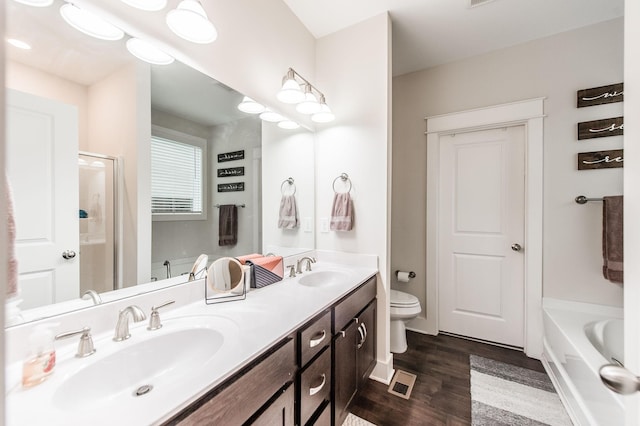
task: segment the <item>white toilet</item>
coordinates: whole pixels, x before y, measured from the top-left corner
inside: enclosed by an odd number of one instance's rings
[[[390,290],[390,350],[394,353],[404,353],[407,349],[406,332],[405,323],[417,317],[421,311],[420,301],[414,296],[410,294],[395,290]]]

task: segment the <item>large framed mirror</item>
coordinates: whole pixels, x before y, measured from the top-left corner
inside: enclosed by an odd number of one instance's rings
[[[18,259],[20,293],[8,301],[21,308],[21,320],[33,320],[91,306],[98,300],[105,302],[185,282],[196,258],[206,253],[210,263],[219,258],[277,250],[285,256],[313,248],[313,133],[303,129],[288,134],[237,109],[243,95],[178,60],[169,65],[148,65],[127,52],[124,39],[115,42],[93,39],[68,26],[57,12],[64,1],[58,0],[47,8],[27,6],[10,0],[6,3],[7,37],[31,43],[31,50],[7,45],[6,68],[8,157],[7,176],[12,189],[16,227],[16,252]],[[165,177],[153,152],[155,140],[161,151],[172,144],[181,149],[200,145],[200,165],[187,173],[200,174],[200,196],[188,196],[189,203],[200,203],[197,217],[188,217],[179,208],[171,212],[162,209],[168,199],[177,206],[185,196],[156,192],[153,171]],[[291,232],[278,229],[276,220],[280,182],[294,172],[303,186],[301,211],[305,211],[306,228]],[[236,207],[237,230],[233,244],[223,244],[219,227],[221,208]],[[296,162],[293,172],[278,166],[281,139]],[[297,147],[286,141],[295,138]],[[290,150],[302,149],[300,156]],[[176,162],[175,150],[169,156]]]

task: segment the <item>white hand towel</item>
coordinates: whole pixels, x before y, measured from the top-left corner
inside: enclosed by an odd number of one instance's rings
[[[299,223],[298,213],[297,209],[296,200],[294,195],[283,195],[280,204],[279,215],[278,228],[287,229],[294,229],[298,227]]]
[[[353,205],[349,192],[343,193],[336,193],[334,197],[331,215],[330,229],[336,231],[352,231],[354,224],[354,214]]]

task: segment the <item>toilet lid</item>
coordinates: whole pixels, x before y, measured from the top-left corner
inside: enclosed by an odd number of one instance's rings
[[[410,307],[419,305],[419,300],[413,295],[403,292],[395,290],[390,290],[390,296],[391,300],[390,301],[391,306],[402,307]]]

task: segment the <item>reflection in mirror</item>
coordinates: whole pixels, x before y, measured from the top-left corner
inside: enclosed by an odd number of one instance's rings
[[[215,260],[208,269],[206,278],[205,299],[207,304],[211,304],[245,299],[247,288],[245,284],[245,273],[248,273],[249,267],[243,267],[237,259],[228,257]]]
[[[68,26],[57,13],[64,1],[56,0],[50,7],[31,7],[12,1],[6,2],[6,36],[31,42],[30,51],[6,46],[7,128],[8,179],[12,187],[16,215],[20,294],[8,301],[17,323],[93,306],[93,300],[79,298],[87,289],[100,293],[104,303],[186,281],[198,255],[207,253],[209,260],[253,252],[272,251],[273,245],[290,254],[299,251],[295,247],[313,248],[312,216],[313,206],[313,151],[297,156],[299,146],[286,146],[286,158],[296,157],[296,171],[282,170],[267,175],[266,185],[278,192],[282,176],[295,175],[297,182],[309,182],[308,188],[301,187],[299,202],[309,229],[288,232],[282,239],[272,217],[263,225],[272,235],[263,241],[262,194],[263,158],[275,163],[268,168],[279,167],[283,151],[266,152],[278,145],[279,134],[269,134],[270,149],[261,145],[264,126],[254,117],[236,110],[242,95],[177,61],[167,66],[151,66],[131,56],[125,48],[125,39],[113,42],[93,39]],[[162,134],[205,141],[202,210],[199,220],[163,220],[148,213],[151,205],[151,138]],[[86,196],[80,194],[82,182],[112,180],[105,166],[105,174],[90,172],[79,159],[79,151],[117,164],[113,187],[90,188]],[[237,206],[237,244],[220,246],[220,205]],[[113,259],[83,267],[84,258],[106,258],[112,244],[118,248]],[[268,214],[277,213],[278,193],[268,196]],[[41,112],[24,114],[21,101]],[[98,271],[89,281],[85,283],[86,271]],[[243,158],[225,155],[243,150]],[[56,132],[48,132],[54,122]],[[116,213],[109,217],[112,205]],[[294,235],[306,238],[301,242]]]

